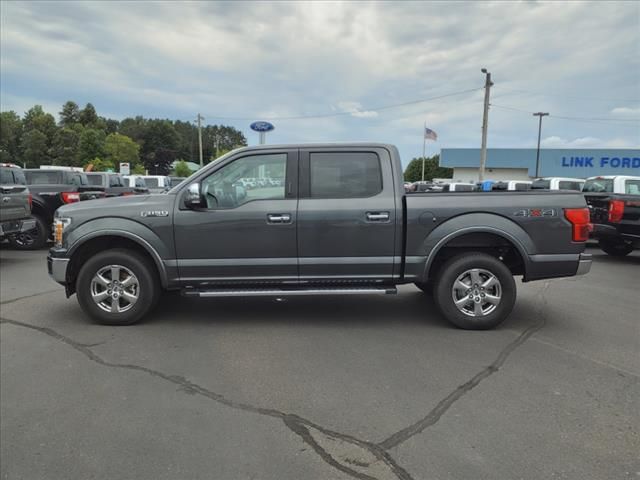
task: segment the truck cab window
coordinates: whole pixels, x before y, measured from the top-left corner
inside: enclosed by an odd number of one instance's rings
[[[254,200],[285,199],[285,178],[287,154],[277,154],[253,155],[240,158],[225,166],[212,174],[202,181],[202,193],[206,199],[208,208],[234,208]]]
[[[382,191],[382,175],[380,162],[378,156],[372,152],[333,152],[329,153],[310,153],[310,194],[312,198],[364,198],[374,196]]]

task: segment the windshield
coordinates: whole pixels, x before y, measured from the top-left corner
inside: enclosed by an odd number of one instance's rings
[[[613,179],[597,178],[587,180],[583,187],[583,192],[600,193],[613,193]]]

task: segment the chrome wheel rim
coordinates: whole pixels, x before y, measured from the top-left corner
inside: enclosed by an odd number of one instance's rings
[[[497,277],[488,270],[480,269],[470,269],[458,276],[452,287],[452,298],[457,309],[464,314],[471,317],[483,317],[490,314],[499,306],[502,296],[501,284]]]
[[[98,270],[92,279],[90,289],[92,299],[97,306],[104,311],[110,313],[122,313],[131,309],[139,299],[140,291],[139,281],[133,272],[129,269],[120,265],[108,265]]]

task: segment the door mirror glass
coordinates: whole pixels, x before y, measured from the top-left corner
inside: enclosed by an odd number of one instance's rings
[[[186,207],[194,209],[203,207],[204,205],[200,190],[200,183],[192,183],[187,189],[185,193],[184,202]]]

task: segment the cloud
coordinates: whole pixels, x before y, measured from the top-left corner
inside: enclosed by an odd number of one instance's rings
[[[616,138],[605,140],[594,137],[584,137],[572,139],[568,139],[556,136],[552,136],[541,139],[541,147],[548,148],[640,148],[640,142],[634,142],[625,138]]]
[[[373,140],[397,143],[405,159],[421,154],[422,144],[419,134],[425,121],[439,134],[439,141],[428,148],[479,146],[483,91],[385,110],[375,108],[483,86],[484,78],[479,69],[486,66],[494,75],[492,97],[525,112],[491,109],[489,123],[489,147],[533,146],[537,138],[537,122],[527,111],[549,111],[558,116],[636,118],[640,64],[636,46],[640,43],[640,4],[607,2],[434,2],[427,5],[417,2],[93,2],[4,2],[0,14],[0,106],[24,111],[33,100],[43,104],[54,114],[68,98],[80,103],[93,102],[100,114],[122,118],[134,114],[192,120],[199,111],[210,122],[225,122],[243,130],[251,142],[254,137],[246,121],[223,117],[281,117],[346,112],[350,115],[302,120],[274,120],[277,129],[268,136],[272,142]],[[633,145],[640,132],[631,125],[600,124],[545,118],[543,128],[545,140],[554,144],[605,146],[613,142]],[[628,98],[627,103],[605,101],[599,97]]]

